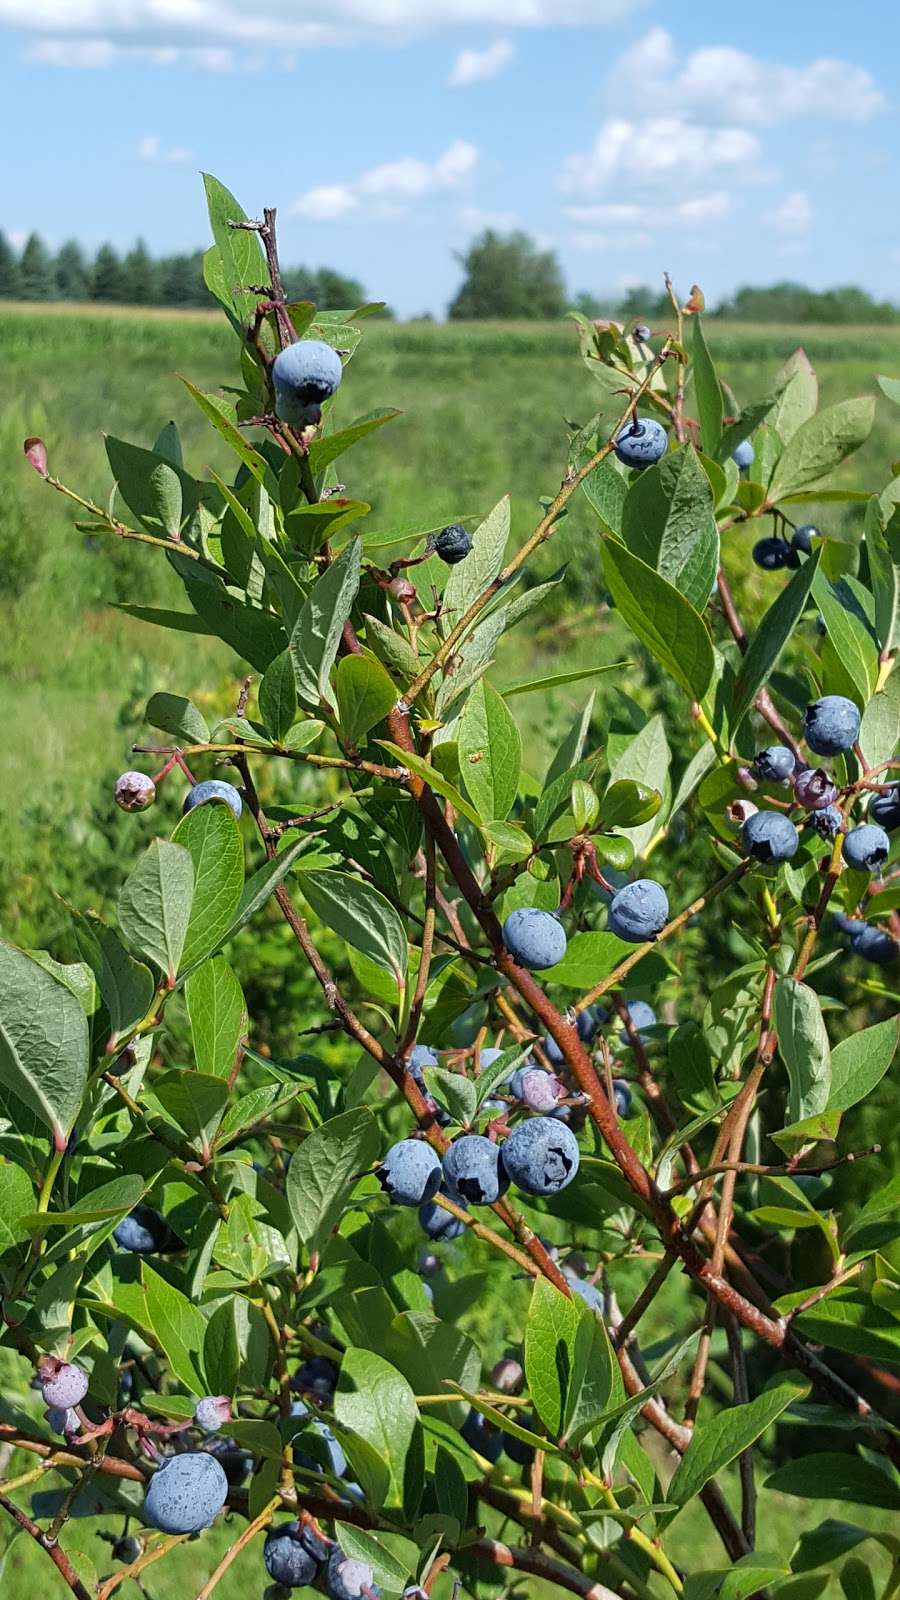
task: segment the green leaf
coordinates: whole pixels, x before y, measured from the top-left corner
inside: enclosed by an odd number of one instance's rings
[[[635,948],[610,932],[579,932],[570,939],[564,959],[544,974],[544,981],[582,990],[588,989],[609,975]],[[649,983],[651,970],[655,980],[660,982],[667,970],[661,956],[650,952],[641,963],[642,976],[646,971]]]
[[[337,1531],[341,1550],[347,1558],[364,1562],[371,1567],[375,1583],[388,1595],[402,1595],[409,1579],[415,1576],[419,1557],[418,1546],[407,1540],[403,1541],[409,1551],[409,1560],[404,1560],[398,1557],[385,1541],[385,1536],[375,1534],[348,1522],[341,1522]],[[395,1534],[392,1539],[395,1545],[399,1542]]]
[[[630,662],[616,662],[594,667],[589,667],[532,679],[505,687],[502,691],[505,700],[515,696],[537,692],[542,692],[572,683],[584,681],[610,671],[620,671],[634,664]]]
[[[421,1426],[412,1388],[398,1370],[372,1351],[350,1348],[344,1356],[334,1402],[335,1417],[338,1423],[371,1446],[387,1469],[385,1492],[380,1504],[384,1510],[399,1510],[409,1516],[414,1513],[422,1493],[424,1470],[424,1449]],[[352,1444],[347,1452],[353,1461]]]
[[[419,661],[407,639],[375,616],[365,612],[366,639],[370,648],[388,670],[399,675],[400,679],[415,678],[419,669]]]
[[[465,1125],[470,1124],[477,1105],[476,1084],[461,1074],[437,1067],[425,1067],[423,1073],[426,1085],[436,1100],[449,1111],[453,1121]]]
[[[530,1044],[523,1045],[517,1044],[506,1048],[489,1066],[483,1067],[476,1081],[476,1104],[480,1107],[497,1084],[505,1081],[530,1053]]]
[[[89,914],[77,915],[73,918],[76,941],[81,953],[95,975],[102,1000],[109,1014],[112,1044],[145,1017],[152,1003],[156,985],[149,967],[131,957],[113,931]]]
[[[809,1383],[797,1373],[788,1373],[784,1377],[774,1380],[753,1400],[721,1411],[696,1426],[690,1443],[669,1484],[666,1498],[674,1507],[681,1508],[697,1495],[707,1482],[751,1446],[792,1402],[805,1398],[810,1389]]]
[[[318,439],[310,446],[309,459],[312,472],[317,475],[328,465],[356,443],[403,413],[394,408],[384,408],[372,412],[356,420],[346,428]]]
[[[350,747],[357,747],[365,735],[385,718],[398,698],[397,689],[384,667],[368,656],[353,654],[346,656],[339,662],[335,676],[335,690],[337,701],[339,723],[344,740]]]
[[[88,1023],[83,1008],[72,992],[29,956],[11,945],[0,941],[0,1083],[51,1130],[57,1151],[63,1149],[79,1113],[89,1071],[89,1042]]]
[[[292,1262],[283,1235],[263,1219],[261,1204],[252,1196],[245,1193],[230,1201],[228,1220],[216,1235],[213,1252],[216,1263],[241,1282],[250,1285],[261,1279],[275,1276]]]
[[[482,678],[475,686],[466,701],[458,726],[459,757],[467,790],[480,815],[486,820],[504,820],[515,802],[521,764],[521,739],[516,721],[508,710],[502,696]]]
[[[243,928],[266,902],[291,870],[299,856],[309,848],[309,840],[301,836],[279,852],[275,858],[266,862],[246,883],[239,903],[231,922],[218,942],[220,949]],[[197,810],[217,809],[204,807]]]
[[[243,603],[217,580],[212,580],[207,573],[202,576],[190,572],[183,574],[183,581],[189,600],[212,634],[217,636],[257,671],[265,672],[271,662],[286,646],[286,637],[280,618]]]
[[[294,669],[297,694],[301,702],[317,711],[322,703],[331,707],[330,673],[337,656],[344,625],[348,619],[359,587],[362,546],[360,538],[354,538],[313,585],[291,633],[290,648]]]
[[[626,624],[640,641],[693,700],[702,701],[712,679],[714,663],[712,643],[704,621],[682,595],[653,569],[610,539],[603,544],[603,566],[607,585]]]
[[[238,1053],[242,1039],[247,1029],[247,1014],[240,983],[224,956],[220,955],[204,962],[190,974],[185,983],[185,998],[189,1017],[195,1060],[199,1072],[228,1080],[238,1063]]]
[[[659,795],[666,793],[671,758],[666,733],[665,719],[660,713],[651,717],[614,760],[611,755],[610,786],[629,781]],[[636,857],[642,855],[657,830],[658,824],[653,820],[658,811],[647,821],[625,829],[626,836],[633,846]],[[603,814],[606,821],[605,808]]]
[[[147,705],[145,716],[150,725],[173,735],[184,745],[209,743],[209,729],[206,720],[189,699],[181,696],[165,693],[157,693],[152,696]]]
[[[656,816],[662,803],[662,797],[659,791],[630,779],[618,779],[610,783],[603,797],[602,806],[603,821],[605,826],[620,826],[632,829]]]
[[[160,1104],[193,1145],[205,1163],[211,1158],[213,1141],[228,1100],[228,1086],[222,1077],[184,1070],[176,1069],[154,1081],[153,1090]]]
[[[482,820],[474,808],[463,796],[453,783],[441,773],[439,769],[419,756],[405,750],[391,741],[377,740],[376,742],[394,758],[398,765],[421,779],[436,793],[449,800],[455,809],[478,829]]]
[[[860,447],[868,437],[874,419],[875,397],[866,396],[837,403],[822,410],[801,425],[786,445],[775,467],[768,489],[769,500],[775,503],[789,495],[818,483],[832,471],[850,454]]]
[[[900,744],[900,674],[895,669],[888,678],[883,689],[874,695],[866,706],[862,717],[860,731],[860,744],[869,764],[874,767],[891,758]]]
[[[217,1306],[207,1321],[203,1346],[203,1365],[207,1383],[212,1394],[233,1395],[237,1387],[240,1369],[240,1353],[235,1316],[235,1303],[230,1297]]]
[[[786,384],[769,417],[769,423],[782,443],[786,444],[792,439],[798,428],[815,414],[818,402],[818,386],[816,376],[808,357],[802,348],[798,348],[788,359],[779,375],[779,383],[786,379]]]
[[[884,1470],[859,1456],[831,1451],[824,1451],[785,1463],[766,1479],[765,1487],[788,1495],[806,1499],[821,1499],[826,1485],[828,1498],[893,1511],[900,1511],[900,1485],[895,1472],[886,1464]]]
[[[722,432],[724,408],[721,388],[706,341],[701,318],[696,315],[693,322],[692,355],[691,370],[693,374],[701,430],[702,448],[706,454],[715,458],[717,454]]]
[[[792,577],[763,617],[752,639],[735,678],[731,723],[733,735],[753,703],[759,691],[767,682],[806,605],[820,559],[820,552],[816,551]]]
[[[165,1352],[174,1375],[191,1393],[203,1395],[206,1387],[200,1371],[200,1355],[204,1343],[206,1324],[203,1314],[188,1297],[153,1270],[145,1260],[140,1263],[148,1323]]]
[[[778,1038],[779,1053],[787,1069],[790,1085],[787,1115],[789,1123],[798,1122],[824,1110],[828,1106],[831,1080],[831,1054],[819,997],[810,987],[789,977],[780,977],[775,984],[773,1016]]]
[[[111,436],[106,436],[104,441],[108,460],[120,494],[125,503],[139,521],[152,533],[175,540],[179,539],[184,509],[183,504],[182,477],[170,464],[153,452]],[[189,495],[188,512],[196,507],[197,495]]]
[[[319,1250],[339,1220],[358,1177],[370,1168],[380,1151],[380,1133],[370,1111],[359,1106],[324,1123],[305,1138],[293,1156],[287,1177],[287,1197],[300,1238],[310,1253]]]
[[[622,524],[622,540],[628,549],[680,591],[698,612],[706,606],[719,565],[719,538],[710,483],[691,445],[669,454],[634,478],[625,501]]]
[[[242,335],[251,318],[255,303],[253,296],[239,291],[267,282],[268,276],[257,233],[251,231],[231,228],[228,223],[248,220],[245,213],[228,189],[210,174],[204,173],[203,178],[211,227],[217,250],[223,288],[222,302],[231,310],[233,323]]]
[[[153,608],[129,603],[116,603],[114,608],[143,622],[177,631],[210,636],[217,631],[200,617],[192,613]]]
[[[127,941],[141,956],[145,956],[174,984],[184,947],[190,919],[194,882],[194,868],[190,852],[179,844],[154,839],[124,884],[119,895],[118,910],[120,928]]]
[[[194,966],[220,946],[235,917],[244,887],[244,855],[239,826],[230,808],[226,804],[214,803],[195,807],[178,823],[173,836],[174,845],[186,849],[193,864],[193,897],[181,961],[181,967]]]
[[[866,601],[871,607],[871,597],[849,578],[843,578],[833,585],[820,569],[815,578],[812,588],[813,597],[824,619],[830,640],[839,656],[842,668],[852,680],[861,704],[865,704],[874,691],[879,671],[878,645],[866,611]]]
[[[267,669],[259,685],[259,704],[260,714],[268,732],[276,745],[282,745],[294,722],[297,709],[297,698],[292,655],[287,649],[276,656]]]
[[[878,497],[873,497],[866,506],[865,527],[865,544],[875,608],[875,630],[881,653],[889,653],[898,642],[898,614],[900,610],[900,549],[898,545],[897,512],[895,507],[887,528]]]
[[[900,1036],[900,1017],[895,1017],[848,1036],[834,1047],[831,1053],[831,1086],[827,1104],[829,1110],[846,1110],[866,1097],[882,1078],[892,1063]]]
[[[628,484],[624,474],[618,468],[614,458],[611,454],[598,464],[583,481],[581,487],[590,504],[600,519],[605,531],[616,537],[621,537],[624,506],[628,490]]]
[[[473,547],[466,560],[452,567],[444,591],[444,612],[452,625],[457,623],[473,601],[500,572],[510,527],[510,500],[506,495],[494,508],[474,532],[472,537]]]
[[[29,1230],[22,1226],[22,1219],[34,1212],[35,1196],[31,1181],[25,1170],[5,1158],[0,1158],[0,1255],[29,1238]]]
[[[802,1335],[829,1348],[895,1368],[900,1368],[900,1324],[895,1309],[877,1305],[870,1294],[853,1284],[842,1286],[812,1308],[796,1316],[794,1325]],[[865,1239],[865,1227],[857,1233],[855,1226],[844,1233],[844,1245],[861,1247]]]
[[[256,451],[240,431],[236,422],[236,414],[232,402],[220,396],[206,393],[182,375],[178,375],[200,409],[253,477],[260,483],[264,481],[268,469],[265,458]]]
[[[529,1390],[539,1417],[553,1440],[563,1439],[575,1448],[602,1416],[613,1390],[616,1365],[604,1326],[578,1297],[564,1295],[544,1278],[535,1281],[525,1332],[525,1368]]]
[[[558,780],[567,777],[572,778],[576,776],[574,769],[581,760],[589,731],[595,702],[595,693],[593,690],[584,705],[579,711],[554,755],[543,780],[542,795]]]
[[[783,396],[789,380],[783,375],[775,386],[768,394],[744,407],[735,421],[724,427],[717,454],[718,461],[723,463],[727,461],[739,443],[748,439],[775,409]]]
[[[407,968],[407,939],[401,918],[389,901],[372,885],[350,874],[327,871],[298,871],[297,878],[304,896],[313,910],[332,931],[390,973],[402,988]]]
[[[879,375],[877,379],[878,384],[885,396],[896,404],[900,404],[900,380],[881,375]]]

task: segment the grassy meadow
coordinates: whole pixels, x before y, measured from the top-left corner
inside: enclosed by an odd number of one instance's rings
[[[177,377],[180,372],[207,390],[236,381],[234,338],[216,315],[0,305],[0,670],[4,687],[4,735],[0,743],[0,818],[8,888],[0,898],[0,931],[23,944],[46,940],[47,885],[63,893],[92,845],[92,816],[142,730],[142,708],[152,691],[169,689],[230,704],[240,668],[218,640],[154,629],[114,609],[117,601],[184,608],[179,585],[159,552],[109,539],[100,543],[76,532],[72,505],[39,482],[22,461],[21,439],[35,433],[47,441],[51,471],[102,503],[110,493],[102,430],[148,446],[169,417],[178,421],[190,470],[229,469],[218,442]],[[573,325],[401,325],[371,322],[341,391],[339,417],[344,423],[379,406],[396,405],[404,415],[347,456],[347,492],[372,504],[369,528],[430,527],[489,509],[505,491],[512,493],[514,538],[524,537],[539,517],[539,498],[556,490],[565,463],[566,421],[584,423],[596,408],[592,379],[580,360]],[[540,556],[536,576],[569,565],[552,607],[512,635],[496,668],[500,685],[536,674],[617,659],[630,652],[614,618],[598,602],[600,583],[592,512],[578,502]],[[874,390],[877,372],[900,375],[900,328],[819,329],[716,324],[707,328],[715,357],[742,403],[765,392],[785,358],[802,342],[818,371],[823,404]],[[222,1526],[147,1574],[144,1595],[195,1594],[235,1534]],[[885,1518],[864,1508],[768,1497],[763,1545],[789,1549],[792,1535],[830,1515],[877,1527]],[[0,1563],[4,1592],[23,1596],[39,1584],[51,1600],[68,1592],[41,1551],[19,1536]],[[876,490],[886,481],[897,456],[895,413],[885,400],[867,446],[843,471],[848,479]],[[542,732],[586,693],[582,683],[539,706],[539,695],[514,699],[536,775],[544,769]],[[675,1523],[674,1555],[694,1567],[699,1544],[710,1567],[721,1562],[701,1510],[694,1504]],[[773,598],[780,582],[749,567],[749,536],[736,532],[725,559],[761,607]],[[242,1552],[217,1591],[226,1600],[263,1589],[259,1547]],[[114,1565],[91,1520],[70,1523],[63,1542],[102,1573]],[[851,536],[861,508],[808,507],[810,519]],[[616,694],[616,674],[597,679],[599,696]],[[871,1558],[881,1580],[885,1563],[877,1552]]]

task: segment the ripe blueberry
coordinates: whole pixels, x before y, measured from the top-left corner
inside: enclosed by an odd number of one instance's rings
[[[472,541],[466,529],[460,524],[452,524],[443,528],[436,538],[434,546],[435,552],[447,565],[456,565],[467,557],[473,548]]]
[[[873,795],[869,803],[867,814],[869,821],[877,824],[889,832],[900,828],[900,783],[893,783],[887,793]]]
[[[590,1006],[578,1014],[576,1020],[576,1028],[580,1039],[585,1043],[590,1043],[599,1029],[608,1019],[608,1014],[605,1008],[601,1006]]]
[[[803,525],[796,528],[791,541],[794,549],[804,554],[810,554],[812,550],[812,538],[821,536],[820,530],[814,525]]]
[[[430,1146],[419,1139],[403,1139],[390,1148],[376,1172],[383,1189],[393,1203],[410,1206],[418,1206],[433,1198],[441,1182],[441,1164],[438,1155]]]
[[[266,1536],[263,1553],[264,1563],[269,1576],[284,1588],[299,1588],[312,1583],[318,1573],[318,1563],[304,1545],[300,1533],[300,1524],[296,1521],[290,1521],[271,1529]]]
[[[320,421],[322,403],[333,395],[341,383],[343,371],[340,357],[332,347],[319,340],[301,340],[289,346],[277,355],[272,367],[272,378],[275,390],[277,415],[284,421],[298,426]]]
[[[228,1490],[228,1482],[221,1464],[207,1451],[197,1451],[168,1457],[161,1462],[150,1481],[144,1503],[144,1517],[151,1525],[166,1533],[177,1534],[195,1533],[209,1526],[225,1502]]]
[[[841,827],[843,820],[840,810],[837,806],[829,805],[823,809],[814,811],[810,819],[811,824],[819,836],[829,841],[834,841]]]
[[[519,1097],[528,1108],[534,1111],[548,1113],[555,1109],[566,1094],[566,1087],[555,1074],[546,1072],[543,1068],[535,1066],[526,1069],[523,1073],[520,1082]]]
[[[314,1355],[305,1359],[298,1368],[292,1381],[292,1387],[303,1393],[311,1394],[321,1400],[329,1403],[333,1397],[339,1374],[338,1368],[333,1361],[323,1355]]]
[[[794,856],[799,844],[799,836],[793,823],[780,812],[759,811],[742,826],[741,838],[746,854],[761,862],[783,862]]]
[[[465,1224],[460,1220],[430,1200],[420,1207],[418,1215],[420,1224],[428,1237],[436,1241],[448,1242],[460,1236],[465,1230]],[[451,1190],[447,1190],[449,1198],[460,1204],[460,1197]]]
[[[832,756],[850,749],[858,737],[860,725],[860,711],[852,700],[840,695],[828,695],[808,705],[804,715],[805,736],[810,748],[820,755]]]
[[[529,970],[543,970],[558,964],[565,955],[567,944],[566,935],[556,914],[535,908],[520,907],[512,911],[504,921],[502,932],[504,944],[516,962]]]
[[[141,772],[130,770],[120,775],[115,784],[114,796],[116,804],[122,809],[128,812],[137,812],[145,810],[156,800],[156,789],[152,778]]]
[[[481,1135],[464,1135],[453,1142],[443,1156],[443,1174],[445,1183],[453,1189],[469,1204],[491,1204],[503,1194],[508,1186],[508,1181],[501,1162],[498,1145]]]
[[[229,1486],[237,1487],[246,1479],[253,1467],[253,1458],[251,1453],[239,1447],[233,1438],[219,1435],[211,1437],[201,1448],[213,1456],[223,1468]]]
[[[615,445],[615,452],[619,460],[628,466],[641,468],[656,463],[665,453],[668,446],[668,438],[663,425],[653,418],[635,418],[633,422],[625,427],[618,435]]]
[[[426,1067],[434,1067],[438,1065],[438,1058],[435,1052],[427,1046],[421,1045],[415,1045],[411,1052],[408,1065],[408,1070],[420,1089],[425,1089],[425,1082],[422,1070]]]
[[[667,922],[669,915],[669,903],[665,890],[658,882],[648,879],[638,879],[627,884],[615,894],[610,905],[608,916],[608,929],[621,939],[634,943],[641,943],[655,938]]]
[[[504,1446],[504,1436],[501,1431],[493,1427],[481,1413],[470,1409],[460,1431],[462,1436],[471,1447],[490,1462],[496,1462]]]
[[[652,336],[650,327],[644,323],[637,323],[633,330],[633,338],[639,343],[646,343]]]
[[[207,1396],[200,1399],[195,1406],[194,1421],[205,1433],[213,1434],[218,1432],[222,1426],[234,1419],[230,1401],[227,1396]]]
[[[750,439],[741,440],[732,452],[732,459],[740,469],[747,469],[752,465],[754,458],[754,449]]]
[[[890,850],[890,841],[886,832],[881,827],[867,822],[849,831],[843,840],[843,858],[847,865],[856,870],[872,873],[887,860]]]
[[[785,541],[777,537],[769,536],[758,540],[754,545],[752,551],[752,558],[755,564],[765,570],[772,571],[782,569],[790,564],[790,547]]]
[[[900,954],[900,945],[894,938],[877,927],[869,924],[860,923],[850,935],[850,941],[853,952],[866,960],[878,965],[888,965],[893,963]]]
[[[626,1119],[631,1115],[632,1097],[630,1085],[626,1080],[618,1078],[613,1080],[614,1105],[617,1116],[621,1119]]]
[[[775,783],[788,783],[795,771],[795,758],[792,751],[787,746],[775,745],[762,751],[757,755],[754,763],[757,775],[764,781]]]
[[[81,1424],[76,1411],[71,1407],[48,1406],[45,1413],[46,1420],[51,1430],[60,1434],[68,1435],[80,1432]]]
[[[580,1157],[577,1141],[569,1128],[558,1120],[540,1116],[521,1122],[503,1143],[502,1162],[508,1176],[523,1191],[537,1195],[553,1194],[566,1187],[577,1174]]]
[[[38,1374],[43,1399],[46,1406],[66,1410],[78,1406],[88,1393],[89,1379],[84,1369],[73,1363],[67,1363],[46,1354],[41,1358],[38,1368]]]
[[[626,1009],[629,1021],[638,1033],[640,1040],[646,1043],[646,1036],[642,1030],[655,1026],[657,1021],[655,1012],[649,1004],[642,1000],[634,1000],[626,1004]],[[625,1042],[629,1042],[627,1031],[623,1028],[622,1037]]]
[[[814,811],[832,806],[838,795],[838,789],[826,771],[820,768],[805,768],[797,774],[794,785],[794,790],[797,801]]]
[[[141,1553],[142,1548],[139,1540],[133,1535],[124,1535],[114,1543],[112,1551],[114,1557],[124,1564],[130,1564],[137,1560]]]
[[[160,1253],[180,1248],[181,1242],[173,1232],[165,1218],[149,1206],[140,1204],[117,1225],[112,1237],[121,1248],[131,1253],[146,1254]]]
[[[333,1600],[358,1600],[364,1589],[370,1589],[375,1596],[381,1595],[381,1590],[374,1582],[374,1576],[371,1566],[364,1562],[346,1558],[339,1546],[335,1546],[330,1555],[325,1576],[326,1587]]]
[[[194,785],[189,791],[184,803],[183,810],[185,814],[200,805],[212,802],[224,803],[229,806],[236,818],[240,818],[242,811],[242,800],[239,791],[232,785],[222,780],[210,779]]]

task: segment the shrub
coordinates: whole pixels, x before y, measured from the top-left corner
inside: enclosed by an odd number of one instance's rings
[[[73,961],[0,945],[2,1333],[19,1391],[1,1427],[14,1464],[0,1501],[84,1600],[67,1523],[83,1483],[112,1482],[106,1522],[136,1515],[143,1530],[107,1532],[137,1570],[163,1550],[149,1531],[200,1532],[225,1508],[245,1521],[202,1591],[207,1596],[245,1543],[280,1581],[325,1584],[332,1595],[485,1594],[534,1579],[585,1596],[602,1583],[630,1596],[820,1592],[839,1558],[846,1593],[874,1582],[851,1548],[870,1537],[895,1558],[898,1444],[881,1367],[897,1365],[897,1183],[869,1183],[861,1207],[835,1205],[842,1168],[866,1152],[855,1110],[889,1071],[898,1038],[888,966],[899,956],[896,877],[846,867],[843,842],[896,769],[898,542],[894,487],[864,497],[856,545],[816,532],[748,632],[728,586],[728,546],[758,524],[776,541],[871,427],[873,401],[850,399],[819,413],[813,371],[799,352],[764,399],[739,411],[705,347],[699,291],[672,301],[674,333],[652,339],[578,317],[582,356],[598,383],[598,413],[570,435],[561,484],[525,544],[508,554],[509,500],[490,510],[450,568],[427,527],[386,567],[335,464],[397,414],[389,409],[341,423],[363,316],[286,303],[271,212],[254,224],[212,179],[206,280],[239,339],[242,387],[190,394],[236,460],[232,478],[193,476],[171,423],[149,448],[108,437],[116,496],[104,509],[58,478],[52,447],[26,440],[28,463],[105,535],[142,543],[182,580],[186,610],[140,610],[147,623],[218,636],[249,670],[216,724],[163,673],[145,714],[162,738],[135,746],[159,797],[122,783],[119,843],[183,809],[128,865],[113,924],[72,896]],[[623,690],[621,714],[597,728],[590,698],[554,751],[524,751],[515,715],[488,675],[499,638],[540,606],[553,584],[515,585],[577,494],[596,511],[601,582],[660,688],[649,716]],[[823,1520],[796,1539],[755,1530],[776,1494],[866,1507],[859,1524]],[[262,1028],[253,1004],[254,962],[277,965],[289,944],[307,987],[285,986],[286,1015]],[[668,440],[652,465],[626,465],[614,447],[639,410]],[[320,347],[281,366],[303,373],[291,422],[276,414],[272,369],[279,350],[307,339]],[[827,761],[835,829],[819,830],[803,727]],[[874,1016],[844,1019],[827,985],[846,938],[848,974]],[[679,1516],[696,1500],[722,1544],[713,1558],[679,1544]],[[21,1508],[33,1457],[63,1480],[46,1528],[42,1493]],[[35,1372],[53,1412],[46,1427],[26,1414]],[[643,1446],[649,1429],[663,1438],[675,1468]],[[733,450],[750,438],[754,456],[742,477]]]

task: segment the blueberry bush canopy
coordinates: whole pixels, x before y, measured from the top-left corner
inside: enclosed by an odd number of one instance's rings
[[[133,542],[181,582],[181,609],[134,608],[160,638],[158,681],[115,793],[134,846],[108,903],[72,900],[69,957],[0,944],[0,1310],[4,1367],[0,1511],[78,1598],[106,1596],[196,1533],[204,1600],[223,1582],[303,1584],[341,1596],[551,1594],[702,1599],[820,1594],[837,1567],[846,1596],[890,1600],[898,1588],[900,1192],[864,1141],[865,1103],[893,1067],[897,1037],[900,534],[897,482],[854,489],[832,474],[868,437],[876,401],[852,397],[820,410],[813,368],[798,351],[764,397],[740,406],[709,354],[699,291],[669,298],[666,333],[575,319],[582,358],[596,381],[596,414],[560,430],[560,476],[522,542],[510,538],[510,501],[453,519],[472,543],[452,565],[400,507],[379,530],[346,453],[397,418],[394,407],[354,416],[353,356],[373,305],[327,310],[284,294],[272,211],[254,223],[211,177],[205,280],[234,333],[234,362],[216,393],[183,381],[210,428],[211,471],[185,460],[172,422],[151,442],[105,437],[112,484],[102,505],[67,484],[50,442],[28,438],[25,459],[93,536]],[[500,693],[491,670],[500,642],[553,592],[532,566],[576,495],[596,514],[584,562],[632,642],[613,719],[595,713],[596,666],[559,665]],[[310,972],[317,1000],[282,1019],[280,1053],[262,1030],[246,950]],[[166,675],[166,628],[221,639],[229,702]],[[553,742],[524,738],[523,698],[536,704],[562,681],[583,700]],[[797,555],[733,593],[734,552],[761,534]],[[301,374],[296,422],[277,414],[272,369],[280,350],[307,341],[285,367]],[[666,441],[648,465],[623,462],[615,445],[639,415]],[[84,1517],[98,1521],[120,1567],[99,1579],[82,1550]],[[853,537],[829,537],[828,508],[847,504]],[[718,961],[695,955],[708,926]],[[888,412],[900,384],[882,380]]]

